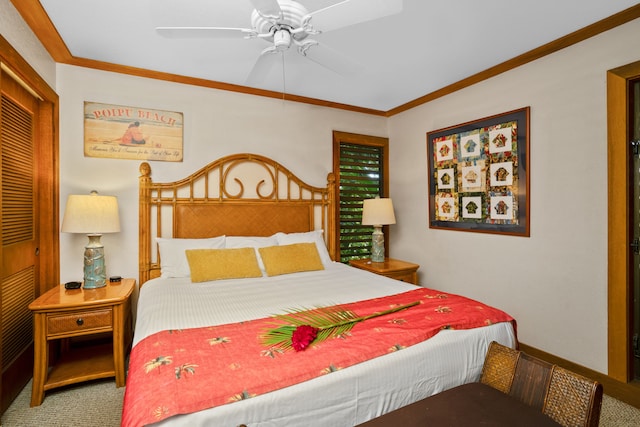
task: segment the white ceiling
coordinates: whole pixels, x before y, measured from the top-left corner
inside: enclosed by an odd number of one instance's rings
[[[361,69],[353,76],[340,75],[300,56],[293,47],[284,53],[284,73],[281,60],[266,76],[258,88],[384,111],[389,110],[468,77],[587,26],[636,4],[634,0],[404,0],[402,13],[329,31],[312,38],[361,65]],[[167,38],[157,34],[156,26],[205,26],[250,28],[253,6],[250,0],[39,0],[73,56],[243,86],[261,51],[270,45],[262,39],[188,38]],[[299,0],[311,12],[333,4],[340,0]],[[381,0],[350,0],[368,7],[367,3]]]

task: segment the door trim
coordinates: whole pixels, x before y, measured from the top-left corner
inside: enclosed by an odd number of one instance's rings
[[[34,134],[37,138],[34,147],[35,166],[38,171],[37,182],[37,200],[34,200],[34,205],[39,207],[35,218],[36,244],[38,254],[35,296],[39,295],[59,284],[60,277],[59,256],[59,138],[58,130],[59,110],[59,99],[57,94],[37,73],[29,64],[9,43],[6,39],[0,36],[0,67],[7,79],[16,80],[22,86],[28,86],[32,95],[37,98],[39,119],[34,125]],[[16,397],[30,378],[33,365],[33,351],[31,345],[12,364],[12,368],[6,371],[6,361],[0,360],[0,366],[4,371],[2,376],[6,381],[5,386],[0,381],[0,413],[4,412],[9,403]],[[3,258],[3,250],[0,244],[0,258]]]
[[[629,80],[640,76],[640,61],[607,71],[607,113],[608,192],[608,376],[625,383],[630,382],[632,373],[630,344],[631,318],[630,283],[631,279],[630,261],[628,253],[631,241],[630,230],[630,215],[628,201],[630,196],[629,179],[630,173],[629,166],[628,133],[629,125],[628,102],[628,92]]]

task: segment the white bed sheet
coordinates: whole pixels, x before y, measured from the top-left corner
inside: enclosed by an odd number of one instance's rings
[[[163,426],[234,426],[242,424],[249,426],[353,426],[446,389],[478,379],[489,343],[494,340],[511,347],[517,343],[511,323],[500,323],[495,325],[469,330],[445,330],[423,343],[299,384],[249,399],[186,415],[175,416],[154,425]],[[230,323],[266,317],[294,307],[310,307],[345,303],[412,290],[414,286],[334,262],[323,271],[299,273],[256,279],[226,280],[192,284],[189,278],[155,279],[145,283],[140,292],[134,341],[134,345],[146,336],[166,329],[180,329]]]

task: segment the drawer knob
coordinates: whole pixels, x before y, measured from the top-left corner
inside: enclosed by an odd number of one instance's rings
[[[84,324],[84,320],[82,318],[78,318],[76,321],[76,323],[78,326],[82,326]]]

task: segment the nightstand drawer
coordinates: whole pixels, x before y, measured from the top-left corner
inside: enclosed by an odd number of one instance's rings
[[[349,261],[349,264],[354,267],[397,280],[417,285],[417,271],[420,266],[417,264],[390,258],[385,258],[384,262],[373,262],[369,259],[359,259]]]
[[[385,274],[387,277],[413,284],[416,284],[416,273],[414,272],[404,272],[400,273],[389,273]]]
[[[82,331],[105,330],[110,330],[113,324],[112,309],[106,309],[74,312],[61,315],[49,315],[47,318],[47,334],[48,336],[79,332]]]

